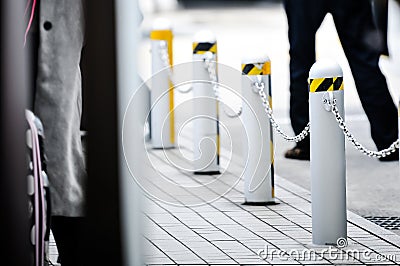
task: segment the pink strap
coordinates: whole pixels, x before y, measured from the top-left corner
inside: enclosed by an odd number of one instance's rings
[[[28,24],[25,32],[24,41],[24,46],[25,48],[28,33],[32,25],[33,20],[35,12],[36,4],[37,0],[33,0],[32,9],[31,7],[31,12]],[[27,7],[28,7],[30,3],[31,0],[29,0],[28,3]],[[27,10],[27,8],[26,7],[26,9],[25,14]]]

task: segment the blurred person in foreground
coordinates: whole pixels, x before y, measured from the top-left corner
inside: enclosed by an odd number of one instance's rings
[[[35,114],[40,118],[43,123],[45,135],[44,142],[47,158],[47,169],[51,198],[51,228],[56,242],[62,265],[82,265],[81,259],[84,255],[84,244],[83,237],[85,229],[85,197],[86,169],[84,149],[81,138],[82,94],[82,89],[80,63],[84,39],[84,23],[83,0],[54,1],[44,0],[27,1],[27,8],[30,20],[26,35],[26,45],[32,48],[32,68],[33,105]]]
[[[290,112],[291,124],[295,134],[299,134],[309,121],[308,88],[308,73],[316,58],[315,51],[315,35],[327,13],[331,13],[344,51],[349,63],[363,108],[370,122],[372,138],[379,150],[388,148],[398,137],[397,109],[390,94],[385,78],[378,66],[380,55],[386,51],[385,42],[380,39],[374,25],[370,0],[351,1],[345,0],[283,0],[288,22],[289,29],[288,34],[290,46]],[[285,153],[285,157],[291,159],[310,160],[310,140],[308,136],[307,138]],[[398,149],[396,152],[388,156],[380,158],[381,161],[391,161],[398,160],[399,156]]]

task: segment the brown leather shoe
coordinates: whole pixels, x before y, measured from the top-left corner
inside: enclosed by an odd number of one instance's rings
[[[310,151],[307,149],[301,148],[297,146],[295,146],[295,147],[285,152],[284,157],[289,159],[306,160],[310,160]]]

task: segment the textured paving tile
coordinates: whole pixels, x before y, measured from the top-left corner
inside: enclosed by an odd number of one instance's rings
[[[180,203],[185,206],[175,206],[152,199],[147,199],[149,208],[144,212],[153,225],[147,228],[145,235],[151,242],[150,250],[154,255],[148,263],[165,263],[212,264],[239,264],[260,265],[277,264],[281,265],[296,264],[310,265],[339,264],[394,264],[400,262],[400,238],[388,231],[381,228],[350,212],[348,216],[348,247],[342,250],[337,250],[331,254],[320,253],[328,247],[315,247],[312,243],[312,233],[310,193],[280,177],[276,177],[276,192],[278,205],[266,206],[253,206],[243,205],[242,180],[222,196],[218,194],[229,186],[229,181],[235,178],[215,179],[213,186],[205,186],[195,191],[185,184],[201,184],[207,178],[201,177],[200,182],[198,177],[191,174],[177,169],[173,170],[165,166],[170,179],[177,182],[184,176],[185,183],[171,192],[170,187],[162,187],[153,182],[157,190],[168,195],[174,203]],[[368,257],[351,254],[346,258],[348,250],[367,251]],[[299,257],[292,253],[297,251],[299,255],[303,252],[316,251],[314,257]],[[188,206],[187,202],[203,202],[196,206]],[[168,164],[162,158],[158,158],[157,164]],[[210,197],[217,200],[208,201]],[[275,256],[271,257],[271,251]],[[167,152],[176,153],[172,150]]]

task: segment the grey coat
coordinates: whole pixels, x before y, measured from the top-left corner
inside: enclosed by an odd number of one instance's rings
[[[37,87],[35,101],[35,112],[43,122],[45,133],[45,146],[52,201],[52,215],[75,217],[84,215],[85,181],[86,177],[85,158],[82,145],[80,128],[82,105],[81,73],[79,67],[84,37],[84,28],[83,5],[82,0],[41,0],[39,25],[40,33],[40,41],[38,59]]]

